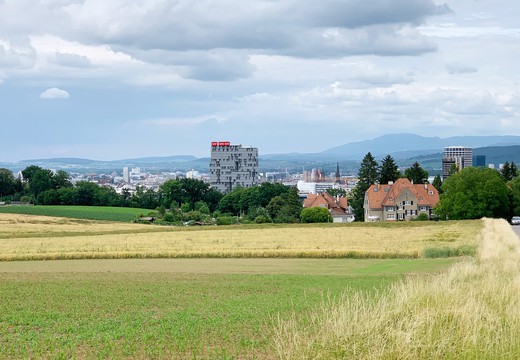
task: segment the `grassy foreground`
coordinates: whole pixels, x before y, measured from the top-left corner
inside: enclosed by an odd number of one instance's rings
[[[123,207],[110,207],[88,206],[53,206],[40,205],[36,206],[0,206],[0,213],[5,213],[47,216],[94,220],[122,222],[130,222],[136,218],[140,214],[147,214],[152,211],[148,209],[129,208]]]
[[[493,359],[518,359],[520,352],[520,241],[505,220],[484,219],[485,227],[481,235],[481,245],[476,259],[467,259],[451,267],[449,271],[426,279],[410,277],[373,297],[361,292],[346,295],[342,300],[325,302],[308,316],[295,315],[289,320],[280,320],[276,329],[276,343],[279,357],[285,359]]]
[[[326,224],[266,225],[190,228],[102,222],[86,220],[10,214],[0,214],[0,260],[38,260],[116,258],[174,258],[178,257],[193,258],[207,257],[216,258],[235,257],[252,258],[273,257],[296,258],[400,258],[443,257],[474,254],[476,247],[476,235],[483,225],[481,221],[428,222],[382,224]]]
[[[454,261],[450,259],[390,259],[386,260],[318,259],[134,259],[130,260],[93,260],[0,262],[0,358],[94,359],[98,358],[181,359],[271,359],[277,357],[273,341],[273,325],[278,317],[284,318],[295,312],[304,317],[325,298],[336,298],[343,294],[361,292],[369,298],[386,289],[407,274],[438,271]]]

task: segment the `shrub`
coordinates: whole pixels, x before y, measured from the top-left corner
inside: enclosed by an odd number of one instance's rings
[[[32,198],[29,196],[23,196],[20,198],[20,202],[25,203],[30,203],[32,202]]]
[[[190,211],[186,213],[185,213],[183,217],[183,220],[186,221],[196,221],[198,222],[202,220],[203,214],[199,211]]]
[[[327,208],[319,207],[313,207],[311,208],[306,208],[302,210],[301,215],[301,219],[302,223],[320,223],[331,222],[332,218]]]
[[[235,217],[229,216],[222,216],[216,219],[216,224],[219,225],[229,225],[236,224],[237,222]]]
[[[476,247],[469,245],[463,245],[456,248],[445,247],[439,248],[428,248],[424,249],[423,254],[424,258],[444,258],[460,256],[476,256]]]
[[[163,215],[162,220],[166,222],[174,222],[175,220],[175,215],[170,212],[168,212]]]
[[[266,223],[270,223],[271,221],[270,217],[266,215],[258,215],[254,220],[255,223],[258,224]]]
[[[419,214],[415,219],[411,219],[414,221],[428,221],[429,219],[427,214],[423,213]]]

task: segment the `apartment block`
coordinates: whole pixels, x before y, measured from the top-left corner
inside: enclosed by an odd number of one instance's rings
[[[222,142],[211,142],[210,177],[210,186],[223,193],[229,192],[238,187],[249,187],[257,185],[258,165],[258,149],[253,147],[244,147],[241,145],[233,145],[226,141]]]
[[[450,146],[444,148],[444,152],[442,162],[442,179],[445,180],[449,175],[451,169],[454,165],[460,170],[464,169],[464,168],[473,166],[473,149],[468,147],[460,146]]]

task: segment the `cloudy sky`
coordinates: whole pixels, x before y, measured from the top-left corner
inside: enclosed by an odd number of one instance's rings
[[[221,140],[259,147],[261,153],[316,152],[349,142],[370,139],[383,134],[405,132],[427,136],[478,135],[520,135],[520,19],[517,0],[319,0],[109,0],[0,0],[0,161],[58,157],[77,157],[106,160],[136,157],[187,154],[209,156],[209,142]]]

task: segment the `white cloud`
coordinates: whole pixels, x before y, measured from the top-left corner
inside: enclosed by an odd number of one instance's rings
[[[177,142],[184,144],[181,150],[197,154],[197,140],[223,137],[258,145],[265,151],[310,151],[398,131],[438,136],[476,134],[519,134],[520,106],[518,60],[520,34],[517,13],[517,0],[501,0],[497,3],[471,0],[276,0],[254,0],[238,3],[234,0],[110,0],[0,0],[0,99],[21,109],[5,131],[16,134],[24,125],[41,123],[41,101],[30,102],[23,94],[34,93],[35,85],[44,90],[52,84],[75,91],[74,109],[48,108],[51,123],[71,139],[62,123],[102,123],[114,132],[125,132],[121,139],[138,138],[150,152],[175,153],[180,151]],[[104,147],[96,132],[92,137],[96,149],[105,149],[99,157],[112,157],[111,150],[137,151],[127,141]],[[41,98],[56,98],[56,93],[45,91]],[[325,136],[316,136],[324,128],[329,130]]]
[[[199,125],[211,122],[222,123],[226,121],[226,117],[221,116],[217,115],[212,115],[208,116],[204,116],[188,118],[161,118],[142,120],[143,125],[158,126],[176,127],[181,126],[190,126]]]
[[[70,95],[67,91],[54,87],[55,88],[50,88],[46,90],[40,94],[40,98],[45,99],[66,99],[70,97]]]

